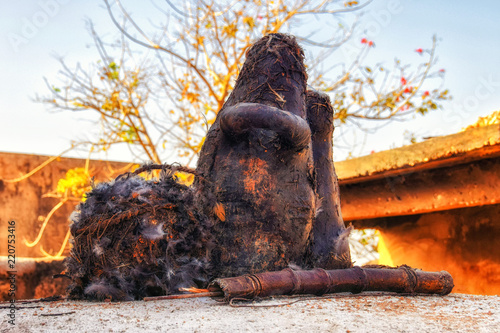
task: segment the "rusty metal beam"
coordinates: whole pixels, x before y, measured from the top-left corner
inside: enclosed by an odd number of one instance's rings
[[[460,208],[496,204],[500,203],[500,156],[495,158],[483,159],[444,168],[421,170],[403,175],[394,175],[368,181],[340,185],[342,214],[345,221],[350,221],[395,216],[411,215]]]

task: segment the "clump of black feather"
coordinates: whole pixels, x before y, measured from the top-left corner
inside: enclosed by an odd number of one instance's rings
[[[112,182],[98,184],[87,196],[86,201],[80,204],[72,216],[71,233],[73,237],[71,254],[66,260],[67,275],[71,277],[73,281],[69,288],[69,297],[75,299],[89,299],[136,300],[148,296],[164,295],[176,292],[182,287],[205,287],[210,278],[210,254],[213,247],[212,224],[206,216],[198,212],[194,200],[195,194],[193,189],[177,182],[172,173],[163,172],[159,180],[147,180],[137,175],[129,173],[120,176]]]

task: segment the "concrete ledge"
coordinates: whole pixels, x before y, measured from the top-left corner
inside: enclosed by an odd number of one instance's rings
[[[207,299],[193,299],[145,302],[101,303],[63,301],[47,303],[18,304],[15,329],[19,332],[142,332],[302,332],[464,332],[496,332],[500,326],[500,296],[479,296],[452,294],[445,297],[435,296],[373,296],[342,294],[320,299],[307,299],[287,306],[273,307],[236,308]],[[298,298],[278,298],[261,302],[255,305],[265,306],[293,301]],[[2,314],[2,328],[9,328],[7,316]]]

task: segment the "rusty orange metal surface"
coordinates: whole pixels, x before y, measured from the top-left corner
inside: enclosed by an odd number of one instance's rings
[[[495,157],[444,168],[440,168],[411,173],[404,175],[399,175],[368,181],[362,181],[358,183],[340,184],[342,196],[342,215],[345,221],[351,221],[383,217],[412,215],[461,208],[496,204],[500,203],[500,157]]]

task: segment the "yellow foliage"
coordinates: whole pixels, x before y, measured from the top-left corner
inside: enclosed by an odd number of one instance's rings
[[[359,4],[358,1],[346,1],[345,3],[344,1],[344,6],[347,7],[352,7]]]
[[[194,181],[194,175],[192,174],[180,172],[176,172],[175,175],[176,179],[177,177],[178,182],[187,186],[191,186]]]
[[[223,32],[226,36],[234,38],[236,35],[237,30],[238,30],[236,25],[235,23],[231,23],[231,24],[224,26],[222,30]]]
[[[484,117],[479,117],[479,118],[474,124],[470,125],[461,131],[464,131],[470,129],[479,127],[492,125],[496,124],[500,124],[500,110],[498,110]]]
[[[244,17],[243,19],[243,23],[247,24],[250,29],[253,29],[255,26],[255,21],[253,17]]]
[[[58,182],[56,192],[63,194],[67,193],[68,194],[75,197],[85,199],[84,196],[86,192],[90,191],[90,175],[88,171],[84,168],[74,168],[67,171],[65,178],[61,178]]]

